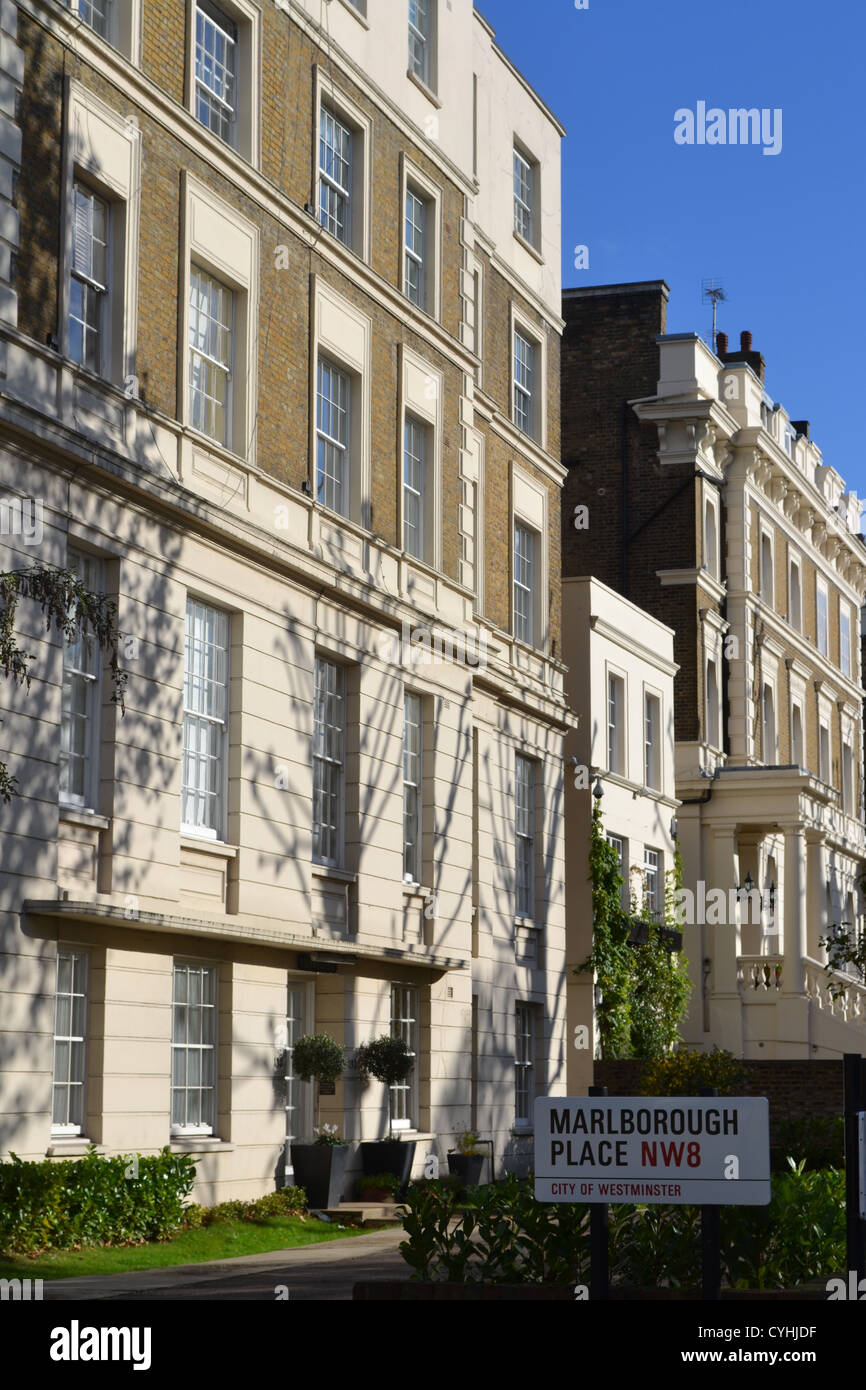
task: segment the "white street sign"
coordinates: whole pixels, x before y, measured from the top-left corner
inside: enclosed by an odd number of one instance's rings
[[[719,1097],[639,1097],[537,1098],[535,1105],[535,1197],[542,1201],[717,1205],[764,1205],[770,1202],[769,1108],[767,1099]]]

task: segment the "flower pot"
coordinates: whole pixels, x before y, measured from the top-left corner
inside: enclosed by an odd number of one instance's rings
[[[360,1144],[360,1149],[363,1174],[393,1173],[400,1181],[400,1195],[403,1195],[408,1184],[416,1147],[416,1141],[385,1140],[387,1141],[365,1141]]]
[[[349,1145],[309,1144],[294,1144],[290,1145],[295,1184],[305,1189],[309,1207],[321,1209],[338,1207],[341,1197],[342,1183],[349,1153]]]
[[[480,1185],[485,1154],[463,1154],[455,1152],[447,1155],[449,1172],[459,1177],[466,1186]]]

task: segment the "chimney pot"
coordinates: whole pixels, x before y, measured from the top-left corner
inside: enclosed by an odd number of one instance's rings
[[[741,342],[740,344],[742,353],[748,353],[752,351],[753,339],[752,331],[745,330],[741,332]]]
[[[720,331],[716,335],[717,355],[724,356],[728,353],[728,333]]]

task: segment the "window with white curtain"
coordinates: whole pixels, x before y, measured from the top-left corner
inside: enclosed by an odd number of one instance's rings
[[[514,530],[513,620],[514,637],[530,645],[534,643],[534,628],[536,580],[536,533],[519,521],[515,521]]]
[[[88,955],[82,949],[58,945],[56,965],[53,1082],[52,1134],[75,1136],[83,1133],[86,1109],[86,1045],[87,1023]]]
[[[217,1043],[217,966],[175,963],[173,973],[172,1038],[172,1078],[171,1127],[173,1133],[213,1134],[216,1125]]]
[[[350,411],[351,385],[349,376],[323,357],[318,364],[317,407],[317,500],[341,515],[348,516],[350,504]]]
[[[325,658],[316,658],[315,671],[313,762],[313,814],[312,837],[313,858],[318,862],[338,867],[342,861],[344,837],[345,751],[345,672],[342,666]]]
[[[515,1127],[530,1128],[534,1121],[534,1104],[536,1096],[536,1007],[529,1003],[517,1002],[515,1013]]]
[[[391,991],[391,1006],[390,1029],[391,1036],[403,1039],[416,1062],[406,1080],[391,1086],[392,1125],[394,1129],[412,1129],[418,1127],[418,1076],[420,995],[416,986],[393,985]]]
[[[70,358],[95,373],[106,375],[109,367],[107,344],[110,314],[109,276],[110,272],[110,208],[109,203],[76,179],[73,189],[73,219],[68,332]]]
[[[232,392],[234,313],[233,291],[200,267],[193,265],[190,271],[189,335],[190,425],[217,442],[232,447]]]
[[[406,691],[404,698],[403,774],[404,786],[404,881],[417,884],[421,882],[422,854],[422,765],[423,730],[421,696]]]
[[[94,808],[98,800],[98,751],[102,662],[100,649],[93,631],[64,641],[59,764],[59,791],[61,803],[73,806]],[[74,572],[91,593],[104,593],[104,565],[98,558],[70,549],[67,555],[67,567]]]
[[[188,596],[186,613],[183,738],[182,803],[183,830],[222,840],[226,832],[225,800],[227,777],[229,666],[229,614]]]
[[[425,487],[427,468],[427,427],[418,419],[407,414],[404,427],[404,469],[403,514],[404,548],[408,554],[420,559],[425,559]]]
[[[535,916],[535,763],[522,755],[517,755],[515,762],[515,805],[516,915],[534,920]]]

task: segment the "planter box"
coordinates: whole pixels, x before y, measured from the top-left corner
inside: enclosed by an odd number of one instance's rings
[[[449,1173],[458,1176],[465,1186],[475,1186],[481,1184],[481,1177],[485,1158],[485,1154],[471,1154],[447,1153]]]
[[[341,1197],[342,1183],[349,1153],[349,1145],[293,1144],[291,1146],[292,1163],[296,1185],[303,1187],[306,1191],[309,1208],[324,1209],[338,1207]]]
[[[416,1141],[386,1140],[388,1141],[365,1141],[360,1144],[362,1170],[365,1175],[392,1173],[397,1177],[400,1183],[400,1195],[404,1195],[409,1180],[416,1147]]]

